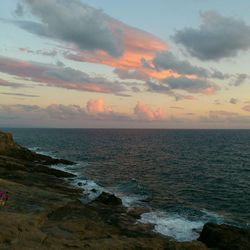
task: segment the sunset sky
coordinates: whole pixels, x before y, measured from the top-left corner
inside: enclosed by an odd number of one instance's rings
[[[195,0],[128,0],[124,1],[108,0],[10,0],[1,2],[0,15],[1,38],[0,43],[0,127],[36,127],[103,128],[250,128],[250,1],[246,0],[231,1],[225,0],[211,0],[207,1]]]

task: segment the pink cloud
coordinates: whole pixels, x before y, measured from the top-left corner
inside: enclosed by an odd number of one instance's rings
[[[103,93],[108,93],[121,94],[121,92],[125,91],[124,83],[117,81],[111,81],[103,77],[97,76],[92,77],[88,74],[84,72],[67,67],[59,67],[55,65],[49,64],[38,63],[13,59],[10,58],[0,57],[0,72],[8,74],[17,76],[24,80],[26,80],[50,86],[76,90]],[[3,85],[3,81],[0,81],[0,84]]]
[[[99,99],[95,100],[94,99],[90,99],[87,103],[86,107],[88,112],[88,113],[92,114],[101,113],[112,113],[113,111],[111,107],[106,106],[103,99]]]
[[[146,120],[154,121],[155,120],[163,120],[166,118],[166,114],[164,110],[161,108],[153,109],[149,106],[144,103],[145,102],[139,101],[138,101],[134,109],[134,113],[139,119]]]

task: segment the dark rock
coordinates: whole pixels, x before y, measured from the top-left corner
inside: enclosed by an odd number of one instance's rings
[[[83,185],[82,182],[78,182],[77,184],[78,186],[82,186]]]
[[[98,191],[94,188],[90,190],[93,192],[96,193]]]
[[[103,192],[100,194],[101,195],[97,197],[95,201],[98,202],[103,203],[109,205],[113,205],[117,206],[118,205],[122,205],[122,203],[121,199],[117,197],[113,194],[107,193],[108,192]]]
[[[134,208],[130,208],[127,210],[127,214],[137,219],[140,219],[141,215],[141,214],[149,212],[150,210],[149,208],[141,207],[132,207]]]
[[[204,243],[197,241],[185,242],[169,241],[167,244],[167,245],[166,249],[171,250],[208,250],[208,249]]]
[[[208,223],[204,225],[204,226],[200,236],[198,240],[201,241],[207,245],[208,247],[221,249],[224,250],[249,250],[250,248],[250,231],[232,226],[226,225],[225,224],[219,225],[211,223]]]
[[[49,156],[38,154],[27,149],[15,143],[11,134],[12,133],[5,133],[1,131],[0,132],[0,155],[6,155],[4,156],[15,157],[13,158],[29,161],[35,163],[46,165],[54,165],[59,164],[72,165],[76,163],[67,160],[61,159],[55,159]]]

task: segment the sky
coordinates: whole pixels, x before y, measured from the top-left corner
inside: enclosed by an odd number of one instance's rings
[[[168,128],[250,129],[250,2],[246,0],[231,1],[225,0],[212,0],[208,1],[196,0],[129,0],[123,1],[107,0],[10,0],[0,2],[0,27],[1,31],[0,48],[0,127],[38,127],[71,128]]]

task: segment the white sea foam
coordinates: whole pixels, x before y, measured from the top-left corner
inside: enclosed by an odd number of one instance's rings
[[[54,154],[51,152],[45,151],[41,149],[38,147],[29,147],[28,149],[38,154],[40,154],[52,157],[52,158],[56,158],[55,154]]]
[[[164,235],[169,236],[179,241],[189,241],[197,239],[199,236],[199,232],[202,228],[205,222],[201,221],[191,221],[179,215],[170,215],[164,212],[148,212],[150,213],[145,213],[141,215],[141,219],[137,221],[144,223],[148,223],[153,224],[155,225],[154,230],[155,231]]]
[[[128,207],[133,207],[142,206],[142,200],[144,200],[148,197],[147,196],[137,195],[123,196],[122,194],[116,193],[115,192],[116,196],[117,196],[121,198],[122,200],[123,206]]]

